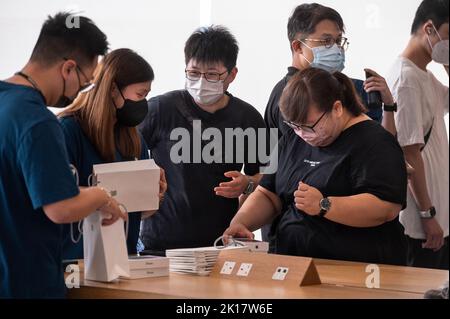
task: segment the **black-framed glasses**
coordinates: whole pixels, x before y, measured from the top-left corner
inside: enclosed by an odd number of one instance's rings
[[[340,37],[336,39],[332,37],[328,37],[320,39],[306,38],[301,41],[307,41],[319,43],[329,49],[330,48],[335,44],[344,50],[348,49],[350,42],[349,44],[348,38],[344,37]]]
[[[81,68],[78,64],[79,63],[75,61],[76,63],[76,72],[80,88],[79,92],[84,91],[91,87],[93,84],[85,74]],[[85,80],[84,84],[81,83],[80,77],[79,73],[81,73]],[[70,60],[67,58],[66,58],[62,58],[66,61]]]
[[[314,133],[315,133],[315,130],[314,129],[322,119],[328,112],[324,112],[316,122],[311,126],[306,125],[302,124],[297,124],[293,122],[289,121],[282,121],[288,126],[295,131],[299,131],[300,130],[305,132]]]
[[[193,81],[201,80],[199,79],[203,76],[208,82],[215,83],[219,82],[224,74],[228,73],[228,71],[222,72],[224,73],[212,72],[205,72],[205,73],[194,70],[185,70],[186,78]]]

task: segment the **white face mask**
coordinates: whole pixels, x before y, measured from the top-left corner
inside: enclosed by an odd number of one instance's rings
[[[207,106],[216,103],[224,94],[224,83],[225,82],[221,81],[214,83],[207,81],[203,76],[198,80],[192,80],[186,79],[185,87],[192,97],[196,103]]]
[[[434,25],[433,26],[433,27],[440,40],[433,47],[431,41],[428,34],[427,35],[428,42],[432,51],[432,59],[437,63],[445,65],[449,65],[449,40],[442,40],[441,36],[440,35]]]

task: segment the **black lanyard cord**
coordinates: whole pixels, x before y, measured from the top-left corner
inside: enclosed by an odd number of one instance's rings
[[[17,72],[14,74],[22,77],[30,83],[33,87],[35,89],[39,92],[43,99],[45,104],[46,104],[46,100],[45,97],[35,81],[28,75],[24,73],[21,71]]]

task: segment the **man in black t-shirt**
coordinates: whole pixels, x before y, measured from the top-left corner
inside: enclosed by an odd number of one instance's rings
[[[283,123],[283,117],[280,112],[279,107],[279,100],[284,89],[287,83],[292,76],[299,71],[312,67],[320,68],[330,72],[341,71],[345,68],[345,52],[349,45],[348,39],[343,36],[344,30],[344,23],[340,14],[334,9],[315,3],[310,4],[303,4],[296,7],[288,22],[287,29],[288,37],[292,54],[292,66],[289,67],[286,76],[277,83],[273,89],[266,107],[264,119],[268,128],[279,128],[279,138],[288,131],[288,127]],[[362,80],[352,79],[355,88],[363,102],[367,106],[367,94],[364,88],[364,83]],[[382,114],[382,108],[369,109],[368,116],[377,122],[381,122]]]
[[[226,28],[218,26],[199,29],[192,34],[186,43],[185,49],[186,75],[186,89],[167,93],[153,98],[149,102],[149,114],[140,129],[157,164],[164,168],[168,184],[168,190],[158,212],[144,221],[141,231],[141,239],[147,251],[159,252],[169,249],[188,247],[211,246],[227,227],[238,209],[239,205],[259,183],[261,162],[257,157],[257,144],[265,145],[265,125],[261,115],[254,107],[227,92],[228,87],[236,77],[237,72],[236,63],[238,51],[237,41]],[[243,167],[245,175],[240,173]]]

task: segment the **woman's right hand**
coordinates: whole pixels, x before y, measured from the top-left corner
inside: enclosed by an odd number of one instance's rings
[[[228,241],[230,237],[237,238],[241,238],[254,239],[254,235],[245,225],[238,223],[234,224],[233,224],[228,228],[227,228],[223,234],[223,240],[225,245],[228,244]]]
[[[167,190],[168,186],[166,178],[164,169],[161,168],[160,171],[160,177],[159,188],[160,186],[159,193],[159,198],[160,204],[164,199],[164,197]]]
[[[104,226],[108,226],[113,224],[120,218],[124,219],[126,222],[128,219],[128,215],[127,213],[122,211],[118,203],[114,198],[110,197],[107,203],[98,210],[103,213],[106,217],[102,220],[102,225]]]

